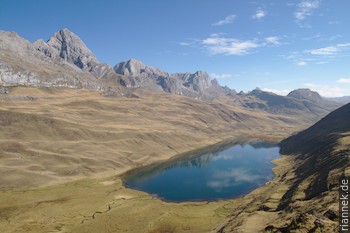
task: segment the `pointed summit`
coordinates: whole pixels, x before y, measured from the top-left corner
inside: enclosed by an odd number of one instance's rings
[[[83,41],[75,34],[68,29],[64,28],[57,32],[48,40],[47,44],[55,50],[56,50],[60,57],[66,61],[77,66],[81,69],[85,69],[89,67],[89,63],[98,63],[97,59],[91,51],[87,47]]]

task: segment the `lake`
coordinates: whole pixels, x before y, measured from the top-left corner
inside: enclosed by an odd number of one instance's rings
[[[275,144],[263,142],[257,142],[253,143],[228,145],[211,148],[207,150],[180,157],[163,163],[136,169],[128,173],[124,177],[124,183],[125,187],[143,191],[155,195],[159,198],[168,201],[180,202],[183,201],[206,201],[235,198],[246,194],[264,184],[274,176],[272,169],[274,166],[271,161],[280,157],[279,152],[279,147]]]

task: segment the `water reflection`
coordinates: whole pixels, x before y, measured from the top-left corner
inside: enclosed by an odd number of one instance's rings
[[[255,188],[260,186],[273,177],[271,160],[279,158],[278,147],[274,144],[263,142],[256,142],[248,144],[228,144],[219,146],[174,159],[165,163],[150,166],[138,169],[127,174],[124,178],[126,187],[145,191],[157,195],[161,198],[172,201],[197,200],[210,200],[236,197],[245,194]]]

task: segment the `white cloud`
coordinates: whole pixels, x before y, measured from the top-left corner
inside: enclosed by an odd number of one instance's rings
[[[350,78],[340,78],[342,79],[338,79],[337,82],[340,83],[346,84],[350,84]]]
[[[317,62],[314,64],[321,65],[329,63],[326,61],[318,61],[320,62]]]
[[[328,46],[330,47],[326,47],[312,50],[308,50],[307,52],[314,55],[332,55],[338,52],[338,49],[337,48],[333,46]]]
[[[262,10],[263,9],[258,9],[254,15],[253,14],[252,18],[255,19],[259,20],[265,17],[266,15],[266,11]]]
[[[320,1],[318,0],[303,0],[298,4],[297,5],[297,9],[294,13],[294,16],[298,22],[303,21],[307,18],[305,17],[307,17],[312,15],[313,11],[314,10],[318,8],[320,4]]]
[[[254,41],[249,40],[245,41],[241,41],[233,38],[215,37],[210,37],[203,40],[202,39],[202,44],[207,50],[210,54],[214,54],[235,55],[244,55],[250,53],[252,49],[260,47],[261,45]]]
[[[350,43],[339,43],[341,44],[337,44],[337,47],[350,47]]]
[[[349,56],[348,53],[350,49],[350,43],[338,43],[340,44],[331,45],[324,47],[320,48],[301,51],[296,51],[286,55],[282,56],[283,57],[288,60],[290,60],[297,64],[297,65],[302,66],[307,64],[311,64],[311,63],[319,65],[321,64],[325,64],[338,59],[342,57]]]
[[[274,45],[278,45],[282,44],[280,42],[280,38],[276,36],[272,36],[270,37],[266,37],[265,39],[266,43]]]
[[[183,46],[190,46],[192,44],[188,42],[180,42],[179,44]]]
[[[350,90],[344,89],[345,88],[336,87],[332,86],[315,84],[309,83],[305,83],[304,86],[311,89],[312,90],[318,92],[321,96],[328,97],[340,97],[345,96],[350,94]]]
[[[259,175],[253,174],[248,169],[244,168],[236,168],[226,171],[216,171],[213,176],[213,180],[208,182],[207,185],[212,188],[223,188],[237,185],[238,184],[244,182],[256,182],[260,180],[261,178]]]
[[[245,55],[253,52],[257,48],[267,46],[276,45],[280,44],[279,38],[275,36],[267,37],[263,39],[257,40],[259,39],[249,40],[240,40],[233,38],[225,37],[220,34],[213,34],[208,38],[201,40],[201,45],[211,54],[216,55],[214,54],[233,55]]]
[[[296,64],[299,66],[305,66],[308,64],[304,61],[298,61]]]
[[[334,46],[329,46],[317,49],[309,50],[304,51],[313,55],[335,55],[341,52],[348,50],[350,47],[350,43],[341,43],[343,44],[332,45]]]
[[[233,23],[236,18],[236,15],[229,15],[227,16],[223,19],[218,21],[218,22],[211,24],[214,26],[219,26],[227,24],[229,24]]]
[[[282,90],[280,89],[276,89],[264,88],[263,91],[270,92],[280,95],[285,96],[289,93],[290,93],[290,90],[285,90],[287,89]]]
[[[211,73],[210,76],[212,79],[222,79],[235,78],[241,76],[238,74],[221,74]]]

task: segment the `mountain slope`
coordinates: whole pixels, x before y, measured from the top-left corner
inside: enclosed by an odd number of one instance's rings
[[[349,167],[349,159],[350,151],[349,147],[343,149],[342,141],[347,142],[350,137],[350,104],[347,104],[331,113],[311,127],[301,132],[286,139],[281,142],[281,154],[291,154],[296,155],[301,164],[299,166],[296,170],[298,177],[294,184],[296,187],[312,176],[312,180],[305,191],[305,199],[313,198],[323,192],[328,191],[329,187],[334,186],[334,181],[330,181],[331,172],[340,169],[337,173],[341,174],[348,165]],[[281,205],[282,207],[290,203],[293,197],[295,190],[291,189],[285,196]],[[317,170],[313,169],[317,166]]]
[[[225,222],[212,232],[251,232],[245,229],[252,229],[251,223],[255,221],[254,232],[272,232],[276,233],[293,232],[338,232],[338,211],[339,207],[338,200],[339,178],[344,175],[350,176],[350,103],[331,113],[309,128],[280,142],[281,154],[287,155],[275,162],[279,165],[274,170],[276,175],[274,179],[261,188],[249,194],[242,200],[240,206],[232,210],[232,216]]]

